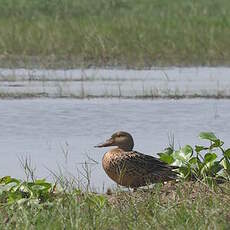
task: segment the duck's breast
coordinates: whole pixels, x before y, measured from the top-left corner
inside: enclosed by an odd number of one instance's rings
[[[102,164],[105,171],[108,176],[117,183],[124,186],[131,186],[134,182],[132,181],[136,179],[135,176],[130,174],[128,168],[126,168],[126,166],[128,155],[123,151],[119,149],[114,149],[104,154],[102,161]]]
[[[102,164],[103,168],[108,176],[112,179],[116,181],[117,181],[117,177],[119,173],[118,168],[119,154],[115,154],[115,152],[113,151],[109,151],[103,155]]]

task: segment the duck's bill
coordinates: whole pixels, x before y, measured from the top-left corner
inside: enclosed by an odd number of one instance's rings
[[[95,147],[99,148],[104,147],[112,146],[113,144],[113,140],[111,139],[109,139],[104,142],[104,143],[94,146]]]

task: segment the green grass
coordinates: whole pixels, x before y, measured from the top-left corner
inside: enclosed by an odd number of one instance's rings
[[[191,229],[229,229],[230,225],[230,183],[221,185],[221,189],[214,190],[201,183],[195,183],[180,183],[170,186],[157,185],[153,189],[145,190],[140,190],[136,192],[115,192],[111,195],[101,195],[90,193],[82,193],[77,190],[73,190],[67,193],[57,194],[55,199],[51,202],[47,202],[39,204],[33,203],[16,203],[9,205],[0,204],[0,228],[3,229],[96,229]]]
[[[101,66],[107,65],[133,67],[147,67],[155,65],[230,65],[230,0],[178,0],[174,1],[168,0],[99,0],[95,1],[65,0],[0,0],[0,60],[1,66],[21,66],[37,64],[42,67],[77,67],[94,65]]]

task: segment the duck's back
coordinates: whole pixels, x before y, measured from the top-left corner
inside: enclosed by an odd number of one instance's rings
[[[104,169],[108,176],[113,180],[119,184],[128,187],[138,187],[143,186],[147,184],[159,182],[164,181],[168,181],[176,178],[177,174],[173,171],[171,167],[154,157],[137,152],[133,151],[126,152],[119,148],[115,148],[106,153],[103,158],[102,163]]]

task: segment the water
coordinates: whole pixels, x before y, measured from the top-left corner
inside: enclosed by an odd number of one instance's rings
[[[138,97],[147,97],[151,98],[160,97],[194,97],[219,98],[230,97],[230,68],[222,67],[202,67],[180,68],[155,68],[148,70],[137,70],[83,69],[64,70],[10,69],[0,69],[0,97],[33,97],[42,96],[55,98],[60,97],[76,98],[97,97],[129,97],[133,98]]]
[[[115,185],[106,175],[101,166],[101,160],[106,149],[95,149],[93,146],[103,141],[107,138],[114,132],[118,130],[122,130],[130,132],[133,136],[135,141],[135,149],[147,154],[155,154],[165,148],[169,142],[168,137],[169,134],[174,134],[176,147],[186,144],[191,144],[206,143],[198,140],[197,135],[202,131],[212,131],[225,141],[226,146],[230,146],[230,104],[229,100],[199,99],[165,100],[89,99],[91,100],[65,99],[23,99],[21,100],[1,100],[0,103],[0,176],[10,175],[23,178],[24,174],[19,162],[19,158],[29,156],[36,167],[36,175],[39,177],[46,177],[50,180],[51,176],[50,171],[58,172],[61,167],[66,175],[67,171],[76,177],[79,175],[78,170],[82,171],[82,163],[89,160],[87,155],[100,163],[92,165],[92,171],[91,182],[92,187],[98,190],[102,190],[103,186],[107,187]]]

